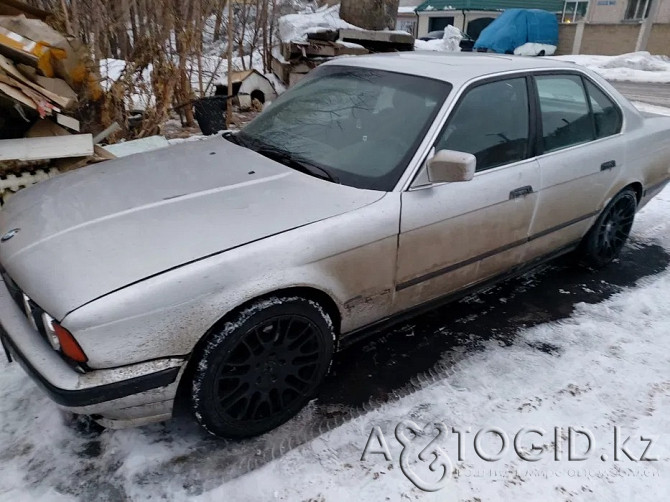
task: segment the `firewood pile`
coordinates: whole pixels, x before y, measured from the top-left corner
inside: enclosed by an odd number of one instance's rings
[[[94,146],[93,135],[83,130],[91,125],[82,121],[82,110],[101,98],[103,93],[96,70],[92,66],[87,49],[75,39],[54,29],[46,21],[51,15],[15,0],[0,0],[0,178],[3,191],[7,189],[5,180],[23,176],[39,180],[47,173],[52,176],[54,169],[62,171],[82,166],[91,161],[110,156]]]

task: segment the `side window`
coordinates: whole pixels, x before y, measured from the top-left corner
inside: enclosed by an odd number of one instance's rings
[[[437,150],[447,149],[470,153],[477,157],[477,171],[481,171],[527,158],[529,149],[529,111],[527,87],[525,78],[514,78],[480,85],[467,92],[453,113],[435,146]]]
[[[595,140],[591,115],[581,77],[574,75],[553,75],[551,76],[537,76],[536,80],[539,97],[543,135],[544,152],[549,152],[590,141]]]
[[[622,125],[622,116],[616,104],[602,91],[592,83],[587,80],[586,85],[590,100],[591,107],[593,112],[596,130],[596,136],[598,139],[620,133]]]

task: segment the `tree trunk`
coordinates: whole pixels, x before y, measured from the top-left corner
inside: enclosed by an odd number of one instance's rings
[[[340,17],[344,20],[352,24],[368,30],[381,30],[388,29],[395,30],[396,24],[399,0],[341,0]]]

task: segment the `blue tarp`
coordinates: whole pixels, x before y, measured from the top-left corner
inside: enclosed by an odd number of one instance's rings
[[[513,53],[514,49],[528,42],[558,46],[558,23],[556,15],[547,11],[535,9],[510,9],[505,11],[487,27],[482,31],[474,46],[475,50],[480,48],[489,50],[498,53]]]

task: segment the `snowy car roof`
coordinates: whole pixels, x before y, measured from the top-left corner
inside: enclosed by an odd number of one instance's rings
[[[352,66],[377,69],[422,76],[442,80],[459,85],[474,78],[506,72],[539,69],[574,69],[578,67],[576,64],[551,58],[504,55],[485,53],[453,53],[422,51],[414,51],[339,58],[329,61],[328,65]]]

